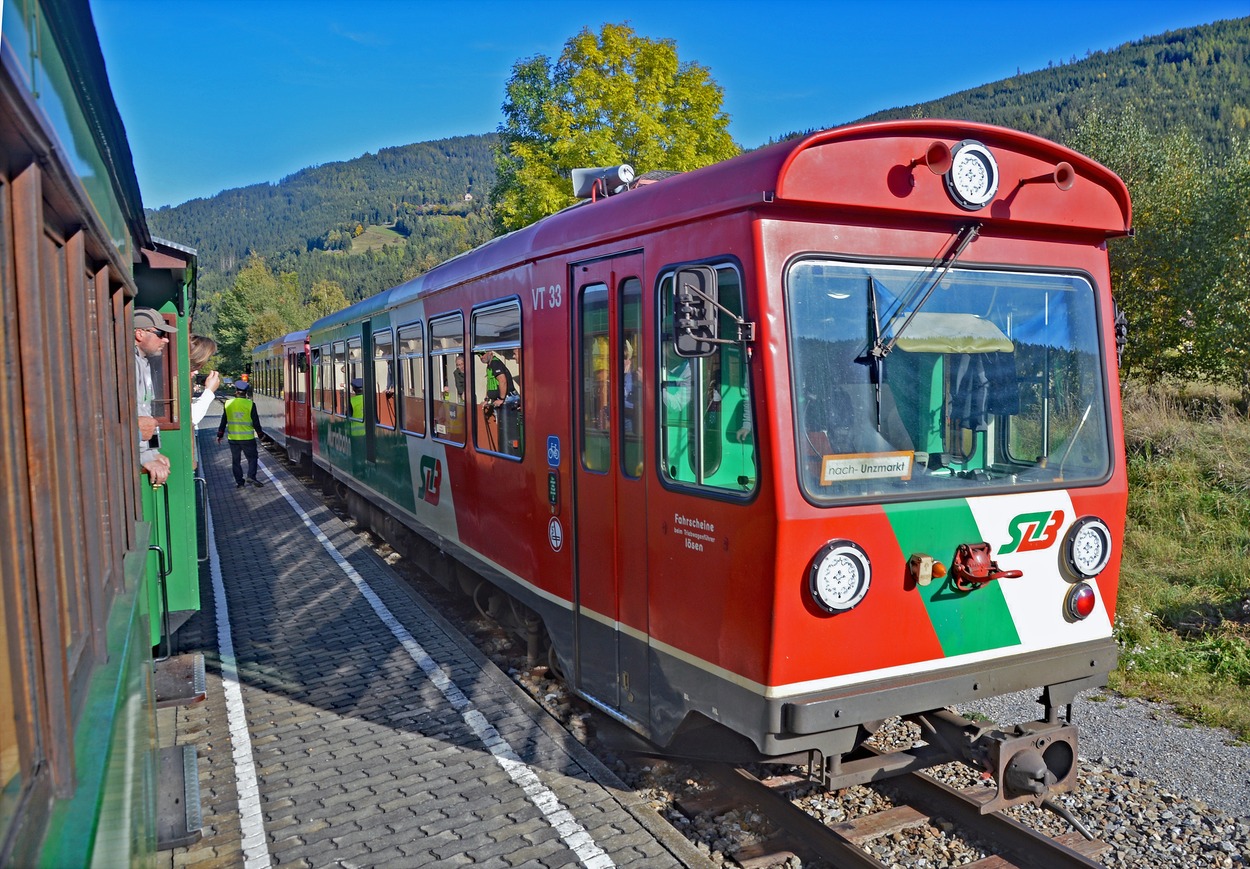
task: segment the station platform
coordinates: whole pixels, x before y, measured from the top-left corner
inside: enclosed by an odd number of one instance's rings
[[[261,487],[235,487],[227,448],[202,431],[199,446],[211,511],[209,558],[202,565],[202,609],[177,633],[177,652],[205,654],[206,698],[196,703],[164,709],[157,716],[162,745],[194,746],[199,778],[201,834],[197,842],[160,853],[162,866],[261,866],[706,867],[711,863],[637,797],[500,670],[448,626],[428,604],[271,455],[261,450]]]

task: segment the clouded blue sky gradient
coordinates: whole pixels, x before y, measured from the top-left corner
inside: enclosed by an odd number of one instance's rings
[[[277,180],[308,166],[354,158],[379,148],[497,130],[506,84],[515,61],[541,53],[556,59],[567,40],[585,26],[597,32],[604,22],[628,22],[642,37],[674,39],[681,60],[701,63],[723,88],[732,136],[743,146],[752,148],[784,133],[851,122],[879,110],[917,103],[1171,30],[1250,14],[1246,0],[1094,0],[915,2],[816,0],[683,0],[608,2],[577,0],[90,0],[114,94],[127,130],[144,201],[149,208],[180,203],[235,187]]]

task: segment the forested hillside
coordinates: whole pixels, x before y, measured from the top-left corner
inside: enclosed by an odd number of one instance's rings
[[[255,252],[275,270],[295,273],[306,289],[319,279],[339,282],[349,299],[366,297],[491,236],[481,213],[495,178],[493,155],[494,134],[466,136],[388,148],[353,159],[304,169],[275,183],[257,184],[147,213],[153,234],[197,249],[201,271],[201,294],[211,321],[212,300]],[[397,235],[395,246],[351,254],[354,238],[369,226],[390,225]]]
[[[1189,130],[1211,155],[1227,156],[1233,136],[1244,136],[1250,123],[1250,17],[1171,32],[1055,64],[1046,69],[1017,75],[929,102],[881,111],[864,119],[869,121],[917,117],[944,117],[980,121],[1024,130],[1065,144],[1084,115],[1093,108],[1111,116],[1133,108],[1153,131],[1164,134],[1180,128]]]

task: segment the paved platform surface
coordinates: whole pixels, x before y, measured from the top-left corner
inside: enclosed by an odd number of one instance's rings
[[[691,844],[674,832],[497,668],[461,638],[273,457],[261,451],[263,487],[235,488],[228,450],[201,433],[201,473],[207,479],[217,560],[204,565],[203,608],[178,634],[179,652],[205,652],[209,695],[202,703],[161,712],[158,725],[163,743],[194,744],[198,752],[204,835],[197,844],[161,853],[163,866],[330,866],[637,867],[710,866]]]

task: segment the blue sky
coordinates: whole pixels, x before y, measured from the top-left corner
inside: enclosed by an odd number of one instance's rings
[[[583,28],[626,20],[642,37],[674,39],[681,60],[698,62],[723,87],[732,136],[749,148],[789,131],[838,125],[883,109],[917,103],[1171,30],[1250,14],[1246,0],[1169,0],[886,2],[827,0],[680,0],[619,2],[530,0],[90,0],[114,94],[128,133],[144,202],[149,208],[175,204],[235,187],[276,180],[308,166],[354,158],[381,148],[495,130],[513,62],[539,54],[557,58],[566,40]]]

